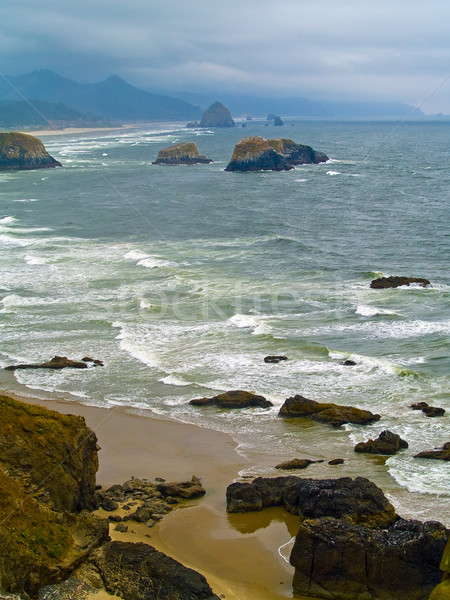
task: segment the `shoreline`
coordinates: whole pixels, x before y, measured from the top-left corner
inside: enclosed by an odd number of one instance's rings
[[[130,129],[139,125],[126,124],[124,125],[120,125],[108,127],[69,127],[60,129],[54,128],[56,129],[28,130],[20,130],[19,133],[30,135],[37,137],[44,136],[59,136],[70,135],[79,133],[104,132],[118,131]]]
[[[150,529],[133,521],[128,534],[114,531],[114,522],[110,526],[110,536],[114,540],[148,543],[183,564],[203,574],[217,595],[224,594],[228,600],[243,600],[250,597],[255,600],[280,600],[292,596],[292,580],[294,569],[280,556],[278,549],[297,534],[298,518],[276,507],[261,512],[229,515],[226,511],[226,489],[239,475],[239,471],[249,466],[250,461],[237,453],[236,444],[228,434],[151,415],[140,415],[118,408],[109,409],[90,406],[62,399],[35,398],[8,391],[2,392],[27,404],[37,404],[64,414],[73,414],[84,417],[88,426],[95,432],[100,447],[97,483],[105,487],[124,482],[132,477],[154,479],[159,476],[168,481],[187,480],[194,475],[200,478],[208,494],[201,499],[186,501]],[[106,518],[109,514],[99,509],[100,514]]]

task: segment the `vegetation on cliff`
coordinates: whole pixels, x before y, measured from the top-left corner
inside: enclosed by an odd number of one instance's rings
[[[195,143],[193,142],[187,142],[173,145],[162,149],[159,151],[157,159],[153,164],[163,164],[170,165],[187,164],[210,163],[213,161],[200,153]]]
[[[16,169],[23,170],[54,167],[62,165],[49,155],[41,141],[37,138],[33,136],[17,132],[9,132],[7,133],[0,133],[0,170],[12,170]]]

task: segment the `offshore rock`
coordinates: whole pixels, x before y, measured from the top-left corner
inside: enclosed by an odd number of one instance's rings
[[[258,407],[267,408],[273,406],[271,402],[267,400],[263,396],[257,395],[251,392],[239,390],[232,390],[210,398],[193,399],[188,403],[196,406],[215,405],[221,408],[234,409],[253,407]]]
[[[280,116],[276,116],[274,119],[273,124],[275,126],[284,126],[284,123]]]
[[[5,367],[5,370],[13,371],[19,369],[45,369],[58,370],[66,368],[71,368],[84,369],[89,367],[87,363],[91,363],[95,366],[103,366],[103,362],[100,360],[87,357],[83,358],[82,361],[75,361],[66,357],[56,356],[49,361],[42,363],[20,364]]]
[[[358,453],[368,453],[386,455],[393,455],[402,449],[408,448],[408,443],[397,434],[395,434],[387,430],[385,430],[380,434],[378,438],[374,440],[370,439],[366,442],[360,442],[355,446],[354,451]]]
[[[200,163],[207,164],[213,161],[204,155],[200,154],[196,145],[194,142],[188,142],[186,143],[182,143],[170,146],[159,151],[157,159],[152,163],[155,164],[175,165],[186,164],[198,164]]]
[[[81,579],[87,579],[87,583],[101,580],[107,592],[111,594],[116,594],[125,600],[218,600],[218,596],[213,593],[204,576],[188,568],[149,545],[144,543],[110,542],[92,554],[86,566],[81,569],[77,576]]]
[[[36,598],[39,588],[66,579],[92,550],[108,540],[108,522],[85,511],[97,507],[95,492],[95,476],[98,466],[96,436],[86,425],[82,417],[60,414],[41,407],[22,403],[5,396],[0,396],[0,512],[3,516],[0,526],[0,584],[3,590],[15,593],[24,593]]]
[[[0,133],[0,170],[29,170],[62,166],[60,162],[51,157],[40,140],[33,136],[16,132],[11,132],[7,133]]]
[[[226,171],[252,171],[269,170],[278,171],[289,170],[293,168],[288,162],[286,157],[274,150],[267,140],[259,136],[253,136],[242,139],[235,147],[231,159],[225,170]]]
[[[322,460],[316,460],[316,461],[308,459],[302,459],[296,458],[291,460],[280,463],[275,466],[276,469],[285,470],[294,470],[299,469],[297,470],[305,469],[311,464],[325,462]]]
[[[373,529],[341,519],[325,517],[306,521],[301,524],[290,558],[291,565],[295,567],[293,590],[295,594],[338,600],[358,600],[363,598],[373,600],[427,600],[432,589],[440,581],[439,562],[448,537],[448,531],[442,524],[435,522],[423,523],[401,519],[386,529]]]
[[[231,513],[240,512],[258,511],[271,506],[284,506],[287,511],[304,519],[320,518],[326,516],[341,518],[372,527],[386,527],[394,523],[396,517],[394,508],[377,485],[365,478],[359,477],[352,479],[348,477],[318,480],[290,476],[270,478],[257,477],[252,483],[237,482],[228,486],[226,494],[227,500],[227,511]]]
[[[264,358],[264,362],[267,363],[279,363],[279,362],[288,360],[287,356],[281,355],[269,355]]]
[[[424,287],[432,285],[428,279],[399,276],[390,276],[388,277],[383,277],[372,280],[370,287],[374,289],[378,289],[395,288],[401,286],[409,286],[412,284],[418,284]]]
[[[438,407],[429,406],[426,402],[422,401],[414,404],[409,407],[415,410],[420,410],[428,417],[436,417],[445,415],[445,409]]]
[[[419,458],[436,459],[440,460],[449,461],[450,459],[450,442],[446,442],[441,449],[432,450],[426,451],[421,452],[415,455],[414,458]]]
[[[321,152],[316,151],[310,146],[298,144],[291,139],[283,138],[278,139],[269,139],[268,141],[271,147],[277,152],[284,155],[290,165],[311,164],[317,164],[325,162],[329,160],[328,156]]]
[[[207,109],[203,112],[199,127],[209,128],[210,127],[235,127],[235,123],[232,117],[230,112],[224,105],[219,102],[215,102]]]
[[[342,406],[330,403],[320,403],[306,398],[300,395],[296,395],[287,399],[279,411],[279,416],[288,418],[297,417],[307,418],[321,423],[328,424],[334,427],[339,427],[346,423],[351,423],[365,425],[372,423],[380,419],[380,415],[374,414],[369,411],[349,406]]]

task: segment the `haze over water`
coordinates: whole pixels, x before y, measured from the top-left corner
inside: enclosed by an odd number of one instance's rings
[[[187,130],[179,124],[150,125],[135,129],[42,138],[49,152],[64,165],[61,169],[0,174],[1,365],[49,360],[54,354],[80,359],[86,355],[103,360],[106,366],[82,371],[16,371],[14,376],[4,373],[4,387],[32,394],[49,393],[93,405],[129,407],[232,433],[243,455],[268,457],[248,468],[249,473],[275,474],[274,464],[295,456],[326,460],[301,475],[315,477],[366,475],[390,493],[401,515],[450,521],[448,462],[413,459],[413,454],[449,442],[449,306],[448,255],[449,123],[415,123],[303,122],[286,120],[287,127],[275,128],[257,120],[231,130]],[[288,137],[326,153],[332,159],[325,164],[300,166],[290,172],[224,173],[236,141],[255,134],[268,138]],[[286,398],[297,393],[319,401],[358,406],[382,415],[380,421],[369,427],[344,426],[341,430],[280,419],[276,414]],[[274,402],[274,408],[233,411],[191,407],[188,400],[233,389],[253,390]],[[152,165],[160,148],[182,141],[195,141],[200,151],[215,161],[209,165],[169,167]],[[354,443],[375,437],[386,428],[406,438],[410,448],[387,460],[353,453]],[[380,275],[404,275],[429,278],[433,286],[370,290],[370,281]],[[432,419],[409,407],[420,400],[447,409],[446,417]],[[264,364],[267,354],[285,354],[289,360],[278,364]],[[344,457],[346,464],[339,472],[326,464],[329,458]],[[340,364],[349,357],[357,363],[353,368]]]

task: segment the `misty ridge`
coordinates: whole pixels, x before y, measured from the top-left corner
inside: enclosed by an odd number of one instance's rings
[[[390,102],[334,101],[318,101],[300,97],[279,98],[248,95],[206,93],[202,94],[185,91],[169,93],[163,90],[147,91],[136,87],[113,75],[98,83],[80,83],[44,69],[26,75],[10,76],[0,80],[0,127],[30,126],[35,127],[43,126],[50,121],[60,126],[82,126],[104,127],[129,122],[199,120],[203,110],[217,100],[225,104],[235,117],[266,118],[267,114],[274,113],[287,117],[311,119],[422,119],[427,118],[421,110],[407,104]]]

